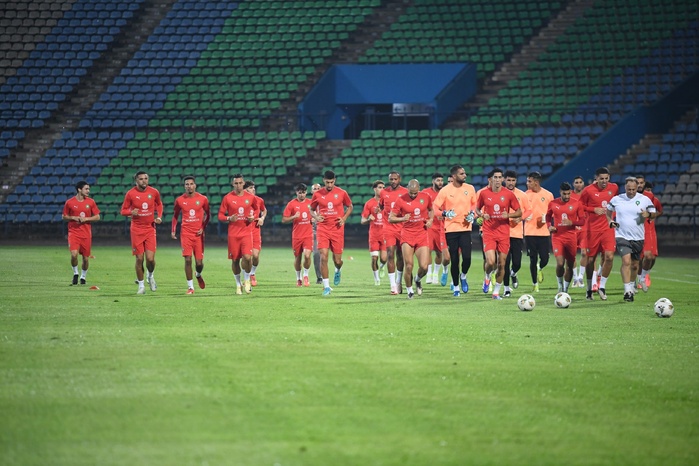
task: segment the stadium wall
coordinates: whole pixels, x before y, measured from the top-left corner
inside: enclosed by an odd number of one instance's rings
[[[345,130],[366,107],[376,105],[408,104],[418,106],[430,115],[430,128],[436,128],[458,108],[475,95],[477,88],[477,74],[476,65],[471,63],[453,63],[447,64],[344,65],[333,65],[301,103],[298,108],[299,119],[301,131],[313,131],[324,130],[330,139],[344,139]]]

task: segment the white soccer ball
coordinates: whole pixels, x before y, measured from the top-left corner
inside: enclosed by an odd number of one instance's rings
[[[655,302],[654,307],[655,314],[659,317],[669,318],[673,315],[674,311],[674,306],[670,300],[666,298],[660,298]]]
[[[570,305],[572,300],[569,294],[564,292],[558,292],[555,297],[554,301],[557,308],[568,308]]]
[[[520,311],[532,311],[536,304],[535,300],[533,296],[529,294],[525,294],[520,296],[517,302],[517,305]]]

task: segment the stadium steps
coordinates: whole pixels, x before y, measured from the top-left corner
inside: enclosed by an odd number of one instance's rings
[[[323,172],[331,166],[333,161],[340,156],[343,151],[352,145],[352,140],[339,140],[319,139],[315,148],[308,149],[306,157],[299,160],[296,166],[289,169],[289,176],[278,179],[276,184],[272,186],[268,186],[268,191],[270,199],[285,199],[294,194],[294,185],[300,182],[310,183],[310,180],[315,180],[320,183]],[[342,174],[338,173],[338,185],[344,188],[345,184],[342,178]]]
[[[12,192],[22,179],[61,135],[63,131],[71,131],[77,129],[82,114],[89,110],[111,83],[116,76],[164,17],[176,0],[155,0],[144,3],[134,16],[133,20],[125,26],[115,40],[114,45],[97,60],[88,74],[89,79],[83,80],[42,128],[27,129],[24,143],[16,148],[7,159],[7,165],[0,168],[0,178],[3,182],[0,191],[0,203],[4,201],[7,195]]]
[[[413,2],[412,0],[393,0],[376,7],[371,15],[365,17],[364,22],[358,25],[357,29],[350,33],[348,39],[342,42],[341,46],[325,59],[322,65],[317,67],[314,73],[310,75],[307,80],[299,85],[297,90],[285,101],[281,102],[279,113],[284,114],[295,114],[300,103],[333,64],[356,63],[359,57],[366,53],[368,49],[372,47],[375,40],[380,37],[382,33],[389,29],[391,24],[401,16]],[[281,131],[287,129],[284,122],[277,118],[273,118],[261,121],[261,131]]]

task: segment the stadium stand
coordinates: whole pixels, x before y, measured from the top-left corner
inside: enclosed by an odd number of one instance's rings
[[[189,1],[177,1],[166,17],[89,111],[82,115],[77,131],[65,131],[0,208],[0,216],[15,222],[56,222],[56,213],[77,179],[88,179],[108,221],[120,220],[115,210],[135,168],[144,168],[152,174],[153,182],[169,200],[181,192],[181,175],[194,172],[213,193],[228,190],[231,166],[245,170],[258,183],[261,194],[294,172],[308,181],[320,172],[315,164],[312,173],[303,165],[327,148],[322,131],[306,135],[293,131],[263,131],[265,119],[272,118],[340,47],[351,47],[357,27],[386,3],[378,0],[265,2]],[[677,0],[661,4],[647,0],[601,0],[588,9],[521,72],[483,106],[455,117],[444,128],[428,130],[389,129],[365,131],[336,157],[321,157],[322,164],[341,173],[340,184],[361,199],[371,195],[369,184],[394,169],[423,181],[457,161],[466,166],[474,185],[484,185],[484,172],[496,165],[525,173],[534,169],[550,175],[640,105],[652,105],[699,68],[697,48],[697,2]],[[403,14],[381,31],[359,63],[420,63],[466,61],[478,63],[481,83],[510,60],[568,5],[557,1],[414,0]],[[59,102],[74,90],[96,57],[109,52],[110,42],[142,2],[76,1],[46,8],[44,29],[27,33],[24,59],[1,57],[11,67],[3,76],[0,157],[7,156],[24,139],[24,129],[41,127]],[[674,138],[638,157],[628,170],[660,173],[668,182],[656,183],[656,191],[692,188],[696,159],[696,123],[666,136]],[[672,212],[688,198],[672,198],[668,202]],[[100,29],[90,22],[106,22]],[[47,30],[49,20],[57,23]]]

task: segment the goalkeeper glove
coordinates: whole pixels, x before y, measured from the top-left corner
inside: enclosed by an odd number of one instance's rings
[[[442,216],[447,219],[452,219],[457,216],[456,215],[455,211],[452,209],[446,211],[443,211]]]

